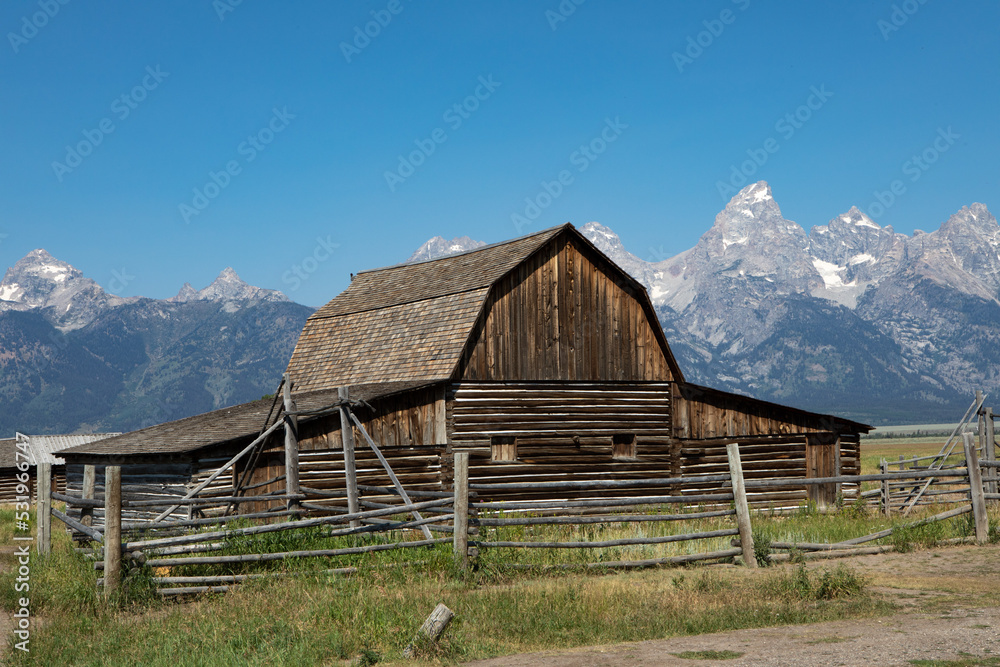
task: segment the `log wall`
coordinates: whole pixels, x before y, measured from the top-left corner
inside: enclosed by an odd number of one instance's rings
[[[500,383],[478,382],[459,382],[449,387],[448,402],[448,437],[456,445],[476,441],[487,443],[492,436],[513,436],[519,438],[606,438],[609,444],[613,435],[629,433],[637,435],[640,443],[651,439],[670,440],[670,383],[510,382]]]
[[[16,479],[21,472],[15,467],[0,470],[0,503],[14,503],[17,495],[17,486],[20,482]],[[59,493],[64,493],[66,488],[65,465],[52,465],[53,481],[52,490]],[[36,488],[36,465],[30,465],[28,470],[30,493],[33,503],[35,498]]]

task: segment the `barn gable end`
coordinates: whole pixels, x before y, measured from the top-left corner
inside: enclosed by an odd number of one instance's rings
[[[676,366],[644,289],[571,228],[558,235],[494,284],[454,376],[457,381],[642,381],[665,382],[677,379]]]

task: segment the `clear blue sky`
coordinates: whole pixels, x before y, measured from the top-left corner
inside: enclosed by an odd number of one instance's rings
[[[977,200],[999,209],[1000,4],[992,1],[802,1],[610,2],[606,0],[473,3],[372,0],[365,2],[186,0],[156,3],[11,0],[0,6],[0,119],[4,128],[0,165],[0,269],[40,246],[121,295],[172,296],[186,280],[200,289],[227,265],[252,284],[282,290],[301,303],[318,306],[346,287],[349,273],[402,261],[428,237],[466,235],[492,243],[555,224],[599,221],[615,229],[633,252],[648,259],[671,256],[692,246],[727,201],[717,186],[734,176],[768,180],[784,214],[809,229],[856,205],[867,211],[898,180],[896,199],[875,219],[902,232],[936,229],[954,211]],[[548,206],[525,212],[528,197]],[[533,215],[517,230],[511,217]]]

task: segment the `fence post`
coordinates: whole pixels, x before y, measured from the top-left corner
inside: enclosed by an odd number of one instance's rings
[[[52,478],[51,463],[38,463],[36,471],[37,477],[36,481],[37,493],[36,512],[37,550],[38,554],[46,554],[51,552],[51,484]]]
[[[122,554],[121,543],[121,466],[105,466],[105,523],[104,546],[104,592],[106,598],[110,598],[117,590],[120,583]]]
[[[355,450],[354,433],[349,414],[349,406],[341,405],[339,409],[341,421],[341,430],[345,467],[346,488],[349,513],[359,513],[359,497],[355,461]],[[349,390],[347,386],[340,386],[338,390],[338,398],[343,402],[347,402],[349,398]],[[349,524],[355,528],[360,526],[360,521],[353,521]]]
[[[994,416],[992,408],[986,408],[986,438],[984,458],[988,461],[992,462],[996,461],[996,452],[995,429]],[[995,480],[987,483],[988,492],[994,494],[998,493],[998,484]],[[995,477],[998,473],[997,469],[991,469],[990,476]],[[996,504],[998,500],[990,500],[988,504]]]
[[[975,522],[976,542],[982,544],[988,542],[988,520],[986,512],[984,493],[981,472],[978,461],[978,452],[971,433],[966,433],[963,437],[970,488],[971,501]]]
[[[95,495],[96,479],[96,465],[89,464],[84,466],[82,486],[82,491],[81,495],[83,499],[94,499]],[[93,526],[93,507],[82,507],[80,520],[82,524],[89,527]]]
[[[283,401],[285,413],[284,422],[284,439],[286,495],[291,496],[300,494],[299,474],[298,437],[297,439],[298,424],[297,417],[289,414],[296,411],[296,405],[291,396],[291,379],[289,374],[285,372],[283,386]],[[296,511],[300,509],[299,500],[287,499],[286,504],[286,509]]]
[[[889,483],[888,479],[883,479],[881,482],[881,490],[880,499],[881,501],[883,514],[886,516],[891,516],[891,500],[889,492]],[[888,462],[883,458],[880,463],[880,471],[883,475],[888,473]]]
[[[468,533],[469,511],[469,479],[468,475],[469,457],[469,452],[456,452],[454,456],[454,481],[453,488],[454,498],[453,547],[455,562],[462,571],[468,567]]]
[[[727,448],[728,461],[732,483],[738,527],[745,565],[750,568],[754,568],[758,566],[755,556],[750,517],[740,456],[737,443],[728,443]]]

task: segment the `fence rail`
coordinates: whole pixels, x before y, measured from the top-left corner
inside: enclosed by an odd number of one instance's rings
[[[893,463],[901,469],[892,472],[884,461],[880,473],[808,478],[744,476],[738,445],[725,446],[729,474],[707,474],[662,478],[579,480],[532,482],[469,482],[469,452],[455,452],[453,490],[405,490],[393,473],[393,486],[358,485],[356,489],[324,489],[301,485],[296,491],[252,496],[219,495],[138,499],[121,497],[121,467],[107,466],[103,498],[94,498],[93,470],[85,470],[83,495],[55,492],[51,486],[51,467],[38,465],[38,550],[48,552],[51,516],[75,532],[103,548],[103,560],[95,562],[106,594],[111,595],[121,582],[122,560],[170,569],[192,565],[231,565],[280,561],[293,558],[332,558],[391,550],[430,547],[451,543],[456,564],[463,568],[483,549],[605,549],[641,547],[733,538],[731,548],[670,556],[576,564],[588,568],[631,568],[740,557],[748,567],[756,567],[748,499],[786,498],[784,489],[801,489],[816,485],[851,486],[859,503],[875,497],[886,512],[906,511],[917,504],[950,500],[961,506],[905,526],[910,527],[973,513],[977,543],[987,540],[986,502],[1000,500],[996,487],[1000,465],[987,447],[981,462],[971,434],[964,434],[965,466],[917,467],[918,461],[942,457],[916,457]],[[232,547],[234,539],[305,529],[322,529],[322,538],[362,537],[376,541],[337,548],[288,550],[265,553],[212,554]],[[657,524],[666,532],[672,522],[707,521],[709,528],[695,531],[683,527],[670,534],[601,539],[592,535],[571,539],[529,539],[533,526],[566,526],[585,534],[587,526]],[[151,521],[122,520],[123,510],[153,508],[235,507],[250,502],[281,503],[270,511],[200,518],[168,519],[169,510]],[[155,579],[162,594],[172,595],[225,589],[269,572],[191,577],[163,575]],[[811,551],[816,558],[846,553],[875,552],[886,548],[857,546],[892,535],[893,528],[833,544],[771,543],[772,548]],[[525,499],[544,492],[546,500],[482,500],[502,491]],[[495,530],[523,528],[529,538],[507,539]],[[66,503],[66,513],[51,507],[53,501]],[[861,492],[862,483],[876,483],[880,487]],[[80,510],[79,520],[69,515],[69,507]],[[341,568],[332,571],[348,575],[354,568]],[[537,567],[517,563],[511,567]]]

